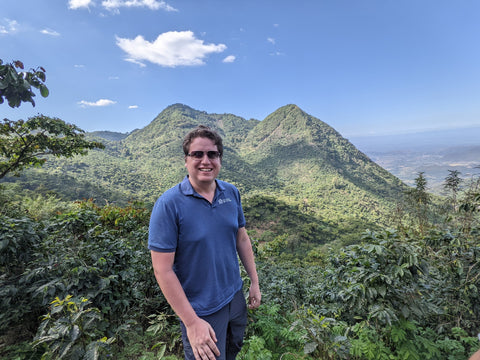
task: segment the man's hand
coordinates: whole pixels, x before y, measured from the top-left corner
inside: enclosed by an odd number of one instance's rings
[[[259,285],[253,285],[253,283],[250,287],[249,291],[248,304],[249,309],[255,309],[259,307],[261,303],[261,294],[260,290]]]
[[[196,360],[215,360],[215,357],[220,355],[220,351],[216,345],[217,339],[214,331],[210,324],[204,320],[199,317],[196,321],[188,326],[185,324],[187,331],[187,335],[194,354]]]

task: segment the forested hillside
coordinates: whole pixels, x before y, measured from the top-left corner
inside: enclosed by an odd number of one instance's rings
[[[262,244],[253,238],[262,293],[262,305],[258,310],[250,312],[245,344],[238,360],[348,359],[353,360],[394,359],[440,359],[463,360],[479,347],[476,335],[480,326],[480,240],[480,204],[479,181],[461,192],[451,177],[451,196],[447,200],[442,214],[419,185],[409,193],[415,205],[396,223],[396,228],[362,233],[352,245],[342,244],[337,248],[319,244],[308,252],[297,253],[301,244],[290,241],[291,234],[305,243],[317,229],[305,225],[307,214],[271,196],[252,197],[245,205],[246,210],[259,228],[270,222],[280,225],[281,234]],[[6,186],[0,193],[0,358],[14,360],[67,359],[178,360],[183,357],[178,322],[156,285],[146,244],[150,211],[137,202],[124,207],[109,204],[98,206],[91,201],[73,203],[60,201],[56,197],[25,193],[17,188]],[[409,215],[416,221],[410,223],[403,222]]]
[[[43,167],[25,170],[21,177],[4,177],[0,190],[0,357],[8,359],[181,359],[182,347],[176,318],[156,285],[146,244],[151,205],[163,191],[179,182],[186,174],[181,144],[184,134],[200,123],[218,129],[226,144],[221,179],[234,183],[241,190],[247,226],[254,245],[263,296],[263,306],[249,313],[249,324],[240,360],[301,359],[464,359],[479,347],[476,335],[480,328],[480,217],[479,178],[464,180],[453,170],[445,180],[446,198],[434,197],[426,191],[428,184],[422,173],[417,174],[411,188],[376,164],[328,125],[292,105],[283,106],[262,121],[244,119],[231,114],[208,114],[177,103],[164,110],[146,127],[127,134],[100,132],[86,134],[92,148],[85,156],[48,158]]]
[[[347,359],[351,360],[396,359],[464,360],[479,348],[477,334],[480,328],[480,177],[461,178],[459,172],[451,169],[444,182],[445,198],[433,197],[428,191],[428,181],[420,171],[409,188],[371,161],[332,128],[293,105],[282,107],[261,122],[228,115],[208,114],[177,104],[166,109],[147,127],[128,134],[97,132],[86,137],[84,131],[62,120],[38,114],[26,120],[2,120],[0,126],[0,274],[0,355],[1,359],[28,360],[64,359],[177,360],[183,358],[178,321],[156,284],[146,243],[151,204],[161,193],[184,177],[181,140],[185,132],[201,122],[215,128],[225,137],[226,149],[222,178],[236,184],[244,193],[243,204],[255,253],[263,304],[249,314],[244,346],[237,358],[241,360]],[[44,96],[48,95],[43,67],[20,74],[15,70],[24,68],[20,60],[4,66],[0,59],[0,104],[5,100],[12,108],[34,100],[33,86]],[[242,268],[242,276],[248,286],[248,278]],[[4,175],[24,173],[20,178]]]
[[[186,175],[181,144],[184,134],[199,124],[205,124],[218,130],[224,139],[225,153],[220,178],[233,183],[240,189],[246,203],[253,202],[259,207],[270,207],[269,203],[261,201],[265,195],[307,215],[302,223],[313,230],[309,241],[323,243],[335,238],[353,238],[368,228],[375,229],[391,223],[389,216],[402,198],[405,187],[399,180],[373,162],[327,124],[307,114],[295,105],[287,105],[274,112],[262,121],[249,120],[230,114],[209,114],[178,103],[165,109],[145,128],[136,130],[129,134],[98,132],[87,134],[91,139],[103,142],[106,149],[90,151],[88,155],[69,159],[51,159],[40,169],[30,169],[22,178],[8,177],[6,181],[14,182],[36,192],[54,192],[64,200],[93,199],[97,204],[112,203],[125,206],[129,201],[141,201],[150,206],[162,192],[179,182]],[[279,234],[279,230],[285,228],[275,223],[258,225],[251,216],[251,226],[259,231],[258,235]]]

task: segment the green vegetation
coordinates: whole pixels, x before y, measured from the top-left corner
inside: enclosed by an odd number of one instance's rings
[[[102,143],[84,139],[84,131],[74,125],[68,124],[57,118],[52,118],[42,115],[38,115],[27,120],[20,120],[12,121],[4,118],[0,123],[0,179],[4,178],[9,172],[17,176],[25,169],[29,167],[41,167],[46,161],[45,155],[53,155],[57,157],[71,157],[75,155],[85,155],[89,149],[100,148],[104,147]],[[0,58],[0,105],[6,99],[10,107],[18,107],[24,102],[29,102],[35,107],[33,87],[38,89],[43,97],[47,97],[49,92],[44,83],[46,78],[45,71],[42,67],[26,72],[17,73],[16,68],[24,69],[23,63],[19,61],[4,65]]]
[[[17,72],[17,69],[24,70],[24,64],[19,60],[6,64],[0,59],[0,104],[3,104],[6,99],[9,106],[13,108],[18,107],[24,102],[29,102],[35,107],[35,103],[33,97],[36,97],[31,87],[38,89],[42,97],[46,97],[49,95],[49,91],[45,84],[46,76],[45,74],[46,70],[42,67],[23,72]]]
[[[0,186],[0,358],[13,360],[60,359],[182,359],[182,348],[178,321],[161,293],[153,275],[147,241],[150,209],[157,196],[184,177],[181,143],[184,132],[201,122],[218,129],[225,138],[225,158],[221,178],[237,185],[242,191],[247,224],[254,246],[263,296],[261,308],[250,312],[245,343],[238,360],[339,359],[464,359],[480,347],[476,336],[480,329],[480,178],[462,179],[459,172],[451,171],[445,180],[446,198],[431,196],[423,173],[418,174],[412,189],[372,162],[327,125],[290,104],[278,110],[261,122],[243,119],[230,114],[206,114],[178,104],[165,109],[147,128],[124,134],[101,132],[90,134],[77,150],[91,149],[87,156],[73,157],[56,131],[43,132],[47,144],[59,144],[61,158],[42,156],[24,165],[44,165],[39,169],[11,168],[23,172],[21,177],[5,176]],[[30,139],[51,125],[63,128],[65,124],[45,117],[45,123],[27,130],[23,138]],[[0,148],[8,150],[15,135],[7,130],[0,138]],[[4,150],[1,161],[11,162],[15,153]],[[88,146],[105,143],[104,151]],[[15,129],[27,123],[8,122]]]
[[[257,311],[250,312],[245,345],[238,359],[465,359],[479,346],[476,334],[480,327],[480,240],[480,187],[478,178],[456,193],[457,207],[438,207],[433,202],[425,203],[438,221],[398,225],[397,230],[387,229],[365,232],[351,245],[334,244],[330,238],[317,238],[318,226],[302,209],[294,209],[267,196],[251,197],[245,205],[257,258],[259,274],[262,280],[263,304]],[[12,197],[8,189],[2,189],[0,230],[0,357],[7,359],[101,359],[111,357],[118,359],[182,359],[182,350],[177,321],[156,285],[146,244],[150,210],[141,203],[132,203],[124,207],[113,205],[98,206],[92,201],[72,203],[50,197],[18,193]],[[279,233],[265,231],[262,222],[276,222],[271,228]],[[413,203],[404,214],[416,218]],[[288,240],[294,233],[300,240],[293,245]],[[290,233],[280,233],[285,228],[291,228]]]
[[[15,183],[38,194],[54,194],[63,199],[73,201],[92,198],[97,204],[114,203],[123,207],[130,201],[141,201],[150,206],[162,192],[178,183],[186,175],[182,149],[182,137],[190,129],[202,123],[217,129],[224,138],[225,152],[220,178],[237,185],[245,201],[251,198],[267,196],[272,198],[276,206],[299,210],[310,218],[302,222],[319,231],[322,243],[336,238],[343,242],[354,242],[366,228],[374,230],[393,225],[388,215],[404,195],[406,185],[373,162],[327,124],[305,113],[295,105],[288,105],[279,109],[262,121],[244,119],[231,114],[208,114],[180,104],[174,104],[163,111],[147,126],[127,134],[100,132],[85,134],[89,142],[105,144],[105,150],[91,149],[87,155],[70,158],[49,158],[40,169],[28,169],[20,178],[8,176],[3,179],[3,183]],[[288,241],[299,242],[291,228],[272,223],[273,229],[265,221],[261,231],[268,230],[277,235],[289,233]],[[288,224],[295,223],[293,218]]]
[[[104,147],[102,143],[84,139],[84,132],[79,128],[71,124],[67,124],[59,118],[52,118],[42,115],[38,115],[30,118],[26,121],[21,120],[13,121],[4,118],[0,124],[0,137],[2,138],[0,150],[0,179],[4,177],[9,173],[13,173],[18,176],[20,172],[29,167],[41,167],[46,161],[45,155],[52,155],[58,157],[71,157],[75,155],[86,155],[89,149],[100,148]]]

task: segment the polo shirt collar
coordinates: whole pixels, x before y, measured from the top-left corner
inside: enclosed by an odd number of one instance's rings
[[[196,194],[196,193],[191,184],[189,180],[189,178],[187,174],[181,183],[180,182],[180,186],[181,192],[185,195],[192,195]],[[222,192],[226,189],[225,188],[220,182],[215,179],[216,185],[216,189],[218,189],[218,191]]]

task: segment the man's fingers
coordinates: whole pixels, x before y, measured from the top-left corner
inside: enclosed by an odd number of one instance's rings
[[[218,348],[215,343],[216,342],[216,338],[215,337],[215,342],[209,342],[208,346],[208,350],[209,350],[214,354],[217,356],[221,355],[220,354],[220,352]]]
[[[210,325],[209,332],[210,330],[210,335],[212,339],[216,344],[217,340],[215,332],[211,326]],[[213,345],[216,347],[216,346],[214,343]]]
[[[202,347],[204,348],[200,347],[198,349],[194,349],[194,355],[196,360],[215,360],[217,355],[218,357],[220,354],[217,349],[218,354],[215,354],[215,351],[213,350],[208,346],[207,346]]]
[[[249,302],[248,306],[250,309],[254,309],[259,307],[260,303],[260,301],[255,297],[249,297]]]
[[[212,326],[208,322],[204,320],[199,318],[198,321],[187,328],[187,335],[194,354],[196,360],[215,360],[215,356],[219,356],[220,352],[216,344],[217,340],[215,332]]]

